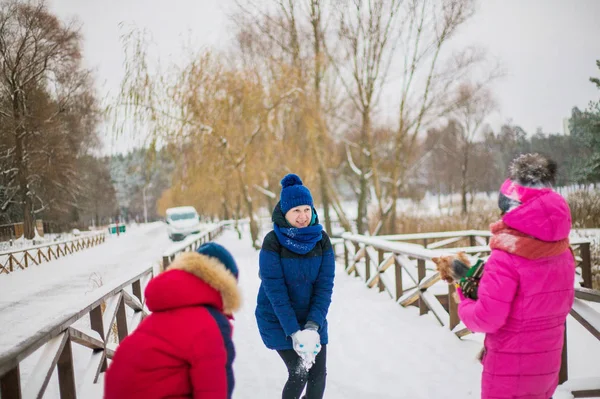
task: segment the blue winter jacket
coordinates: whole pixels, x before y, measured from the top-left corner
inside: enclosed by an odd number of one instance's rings
[[[260,254],[259,260],[261,284],[258,293],[256,315],[259,330],[264,343],[270,349],[281,350],[293,348],[290,335],[303,328],[307,321],[314,321],[318,326],[322,344],[328,344],[328,327],[326,318],[331,301],[335,270],[335,259],[329,236],[322,231],[322,237],[309,252],[304,255],[292,252],[289,248],[294,247],[282,245],[274,231],[270,231],[265,237]],[[285,218],[278,204],[273,213],[273,222],[281,227],[291,227]],[[314,223],[318,223],[318,219]]]

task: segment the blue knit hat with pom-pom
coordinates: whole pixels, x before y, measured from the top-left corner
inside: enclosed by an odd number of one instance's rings
[[[309,189],[304,186],[300,177],[295,174],[287,174],[281,181],[282,188],[280,196],[280,207],[284,215],[292,208],[302,205],[308,205],[313,207],[313,199]]]

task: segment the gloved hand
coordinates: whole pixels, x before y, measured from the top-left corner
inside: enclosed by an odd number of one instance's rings
[[[309,320],[306,324],[305,323],[304,329],[313,330],[318,332],[319,328],[319,325],[315,322]]]
[[[476,264],[469,269],[465,277],[464,277],[459,281],[458,285],[461,289],[462,293],[464,297],[476,300],[478,299],[478,289],[481,277],[482,277],[484,269],[484,263],[481,259]]]
[[[310,330],[314,331],[318,333],[319,327],[319,325],[315,322],[308,320],[304,327],[305,330]],[[321,349],[320,340],[320,334],[319,337],[314,346],[312,355],[316,358]],[[312,348],[308,348],[309,350],[307,351],[309,355],[311,355],[310,350]],[[313,362],[314,364],[314,359]]]
[[[321,351],[320,336],[316,330],[312,328],[307,328],[309,329],[300,330],[291,335],[294,349],[303,362],[304,367],[308,370],[311,368],[315,361],[317,354]]]

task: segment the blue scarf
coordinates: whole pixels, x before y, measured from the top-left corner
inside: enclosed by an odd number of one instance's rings
[[[303,255],[311,251],[322,238],[322,232],[323,228],[322,225],[318,224],[311,225],[303,228],[289,227],[281,227],[274,223],[274,231],[281,245],[282,245],[289,250],[295,253]]]

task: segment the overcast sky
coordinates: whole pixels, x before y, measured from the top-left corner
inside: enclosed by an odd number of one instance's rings
[[[477,14],[463,29],[455,39],[458,45],[476,44],[485,47],[491,55],[500,59],[507,72],[506,76],[493,86],[501,109],[490,121],[494,127],[510,119],[531,134],[540,126],[545,132],[563,132],[563,119],[568,117],[573,106],[585,108],[590,100],[599,100],[600,93],[589,80],[589,76],[600,76],[595,60],[600,58],[600,0],[480,0]],[[231,26],[228,16],[234,6],[233,0],[49,0],[50,8],[63,19],[75,17],[81,22],[84,39],[84,55],[87,65],[95,71],[100,95],[117,91],[123,72],[123,53],[119,37],[119,22],[147,29],[152,35],[162,59],[176,59],[181,57],[181,42],[190,40],[194,46],[221,49],[229,45]],[[120,144],[108,143],[108,151],[118,150]]]

